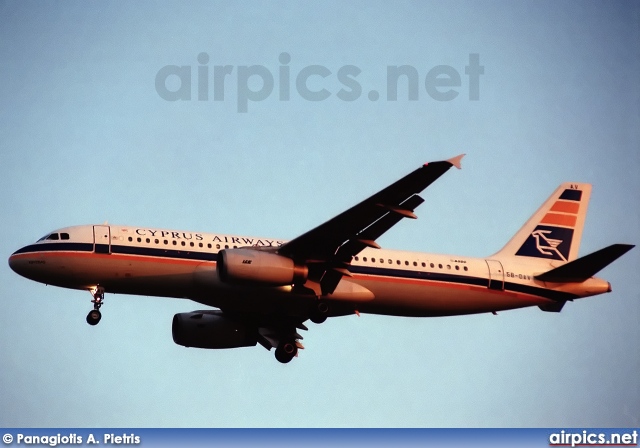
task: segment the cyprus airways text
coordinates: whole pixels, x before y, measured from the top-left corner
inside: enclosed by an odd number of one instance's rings
[[[276,240],[261,239],[242,237],[236,237],[220,235],[204,235],[200,233],[180,232],[163,230],[145,229],[139,228],[135,230],[136,235],[157,238],[168,238],[176,240],[184,240],[205,241],[238,245],[249,246],[281,246],[284,241]]]

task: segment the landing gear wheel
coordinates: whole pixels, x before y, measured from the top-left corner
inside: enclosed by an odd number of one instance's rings
[[[275,352],[275,356],[278,361],[282,363],[288,363],[296,356],[298,349],[295,341],[285,341],[278,346]]]
[[[310,319],[312,322],[316,324],[320,324],[326,321],[327,317],[327,316],[320,315],[316,314],[312,314],[310,317]]]
[[[88,314],[86,318],[87,323],[90,325],[94,326],[98,324],[100,322],[101,318],[101,314],[99,310],[95,309],[96,310],[91,310]]]
[[[316,324],[320,324],[326,321],[329,310],[329,305],[324,301],[319,301],[313,305],[310,315],[310,320]]]

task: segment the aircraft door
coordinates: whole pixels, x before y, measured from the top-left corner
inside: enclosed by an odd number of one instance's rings
[[[100,253],[107,254],[111,253],[110,248],[110,227],[102,225],[103,226],[93,226],[94,232],[94,249],[95,253]]]
[[[503,267],[500,261],[496,260],[485,260],[488,266],[489,272],[489,281],[488,288],[496,290],[504,290],[504,272]]]

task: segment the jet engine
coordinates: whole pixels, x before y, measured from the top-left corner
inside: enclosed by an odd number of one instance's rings
[[[276,254],[255,249],[239,248],[237,249],[226,249],[218,252],[217,272],[220,279],[226,283],[245,284],[250,283],[265,286],[283,286],[306,281],[308,270],[306,266],[296,265],[292,259]]]
[[[255,346],[257,342],[258,331],[257,327],[245,322],[234,319],[226,315],[221,311],[213,310],[211,311],[196,311],[188,313],[181,313],[174,315],[172,325],[172,335],[175,343],[183,346],[210,349],[219,349]]]

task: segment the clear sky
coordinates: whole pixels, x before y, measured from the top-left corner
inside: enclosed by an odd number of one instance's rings
[[[326,220],[424,163],[466,153],[462,171],[451,170],[424,193],[418,221],[402,222],[379,241],[382,247],[484,257],[498,250],[562,181],[591,182],[594,186],[580,253],[587,254],[615,242],[639,244],[640,142],[640,5],[636,2],[473,1],[395,2],[79,2],[1,1],[0,16],[0,255],[6,260],[13,251],[62,226],[102,222],[291,239]],[[423,319],[363,315],[332,319],[304,334],[306,350],[289,365],[281,365],[262,347],[220,351],[186,349],[172,343],[172,314],[203,308],[189,301],[107,294],[101,324],[90,328],[85,322],[91,295],[31,282],[14,274],[6,264],[0,270],[0,426],[345,427],[640,426],[640,295],[638,288],[638,247],[599,274],[613,284],[613,293],[568,304],[558,315],[531,308],[492,315]],[[402,67],[418,76],[414,91],[401,76],[395,101],[388,96],[387,67]],[[231,66],[224,85],[215,82],[215,66]],[[172,64],[188,77],[163,76]],[[434,73],[453,85],[434,87]],[[484,72],[474,75],[473,54]],[[169,91],[183,99],[165,100]],[[165,89],[155,88],[159,76]]]

